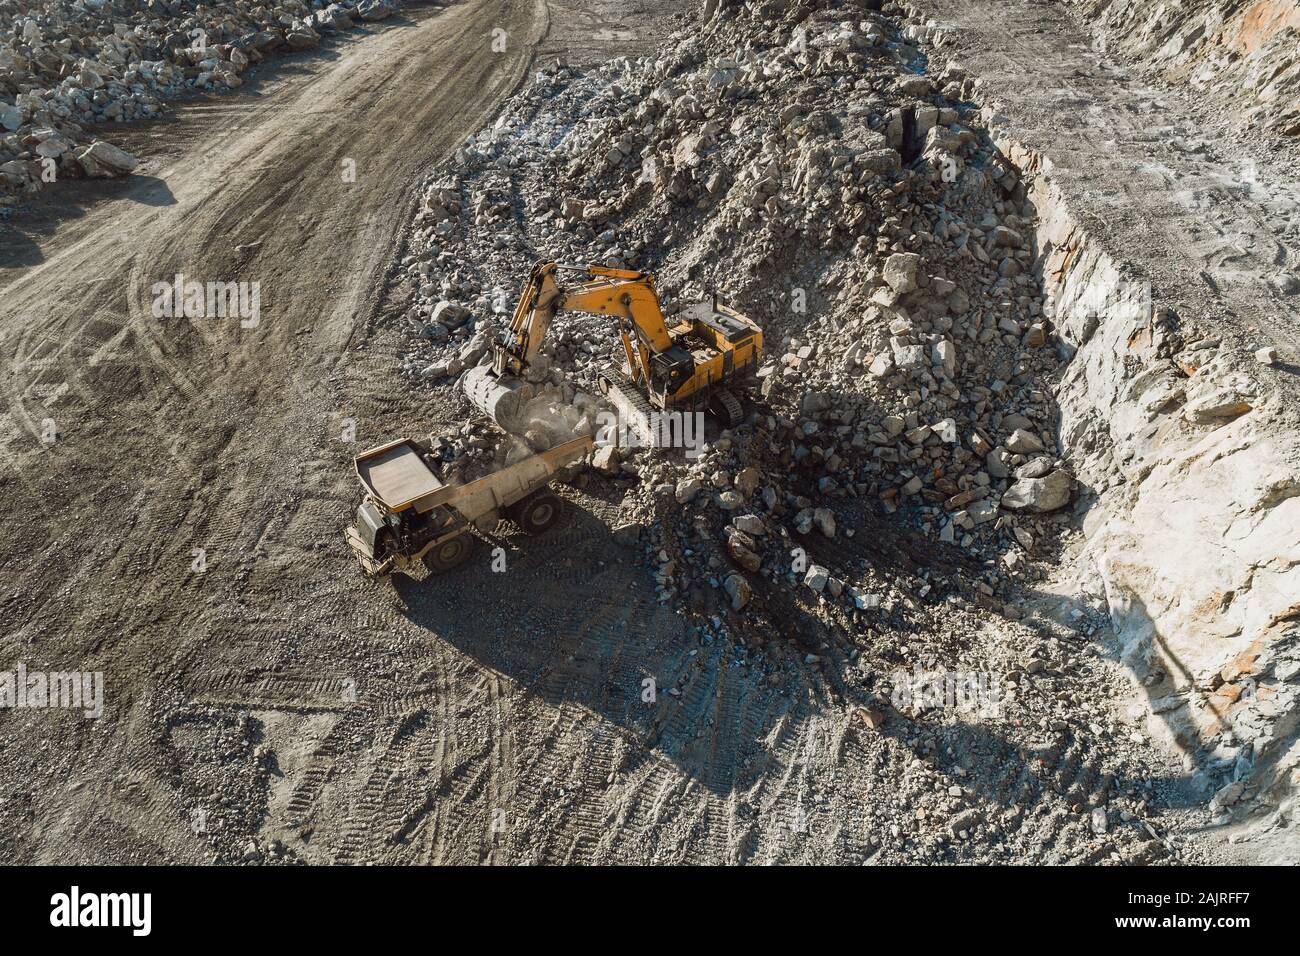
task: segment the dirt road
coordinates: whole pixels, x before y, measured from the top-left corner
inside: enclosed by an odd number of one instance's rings
[[[39,816],[13,831],[10,859],[203,858],[202,843],[170,836],[185,816],[161,778],[160,685],[186,695],[210,684],[224,654],[237,661],[235,674],[284,668],[311,630],[291,608],[352,569],[333,561],[350,445],[337,441],[349,418],[357,421],[358,442],[380,437],[388,368],[357,349],[368,336],[383,270],[392,265],[413,179],[483,121],[526,73],[549,18],[543,0],[482,0],[445,9],[420,10],[367,36],[348,36],[312,60],[298,61],[246,94],[184,106],[174,121],[135,132],[172,153],[159,156],[145,141],[146,169],[120,186],[71,185],[59,225],[46,233],[5,230],[6,260],[21,266],[0,271],[0,330],[5,368],[0,497],[11,520],[4,531],[6,650],[32,660],[105,671],[109,712],[99,725],[67,724],[74,746],[11,755],[21,795],[4,806],[40,805]],[[151,286],[178,273],[202,281],[246,281],[260,284],[260,324],[244,329],[238,319],[160,319],[153,316]],[[492,51],[493,30],[506,31],[505,51]],[[70,221],[65,212],[80,202],[85,214]],[[355,182],[346,182],[347,160],[355,160]],[[66,838],[78,847],[71,857],[59,845]]]

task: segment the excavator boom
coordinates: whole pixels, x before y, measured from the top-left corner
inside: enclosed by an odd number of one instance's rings
[[[555,263],[543,263],[534,268],[514,312],[508,340],[496,350],[497,374],[519,374],[535,360],[556,312],[564,310],[614,317],[633,327],[653,353],[665,351],[673,344],[663,317],[651,276],[635,271],[610,269],[594,266],[565,266]],[[581,272],[594,278],[563,289],[555,278],[560,270]]]

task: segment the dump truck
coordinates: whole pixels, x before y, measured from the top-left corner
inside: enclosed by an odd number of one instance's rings
[[[539,535],[553,526],[562,515],[562,502],[548,487],[566,467],[584,460],[594,447],[591,437],[579,437],[464,484],[447,484],[439,477],[437,463],[428,446],[412,439],[400,439],[366,451],[354,458],[355,471],[365,491],[353,525],[345,531],[346,539],[366,574],[379,577],[397,571],[419,579],[421,565],[434,574],[448,571],[470,559],[477,541],[472,530],[492,531],[503,516],[512,519],[526,534]]]

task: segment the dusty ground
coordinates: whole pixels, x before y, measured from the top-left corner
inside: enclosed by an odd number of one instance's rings
[[[72,187],[53,205],[3,231],[3,336],[5,364],[4,513],[25,519],[6,523],[4,550],[14,585],[2,598],[8,649],[31,658],[74,660],[105,672],[113,711],[99,728],[71,727],[77,746],[45,752],[10,749],[9,772],[26,781],[3,801],[14,826],[5,857],[20,860],[196,860],[210,855],[185,827],[185,798],[174,790],[174,739],[158,716],[164,702],[265,695],[269,706],[305,707],[355,667],[347,661],[392,648],[403,619],[380,607],[339,560],[338,518],[346,512],[348,446],[336,441],[343,418],[356,418],[361,443],[420,413],[386,396],[387,367],[365,349],[370,314],[395,247],[409,180],[479,124],[525,74],[550,23],[545,3],[487,1],[407,13],[400,23],[333,41],[321,55],[296,59],[247,93],[185,106],[171,122],[137,130],[132,145],[150,158],[148,170],[121,185]],[[263,283],[263,323],[255,335],[229,323],[164,325],[149,318],[148,286],[179,271],[198,277],[238,276]],[[32,425],[49,417],[58,423],[59,441],[43,448]],[[514,38],[505,53],[489,52],[489,28],[499,26]],[[332,649],[299,654],[318,627],[329,632]],[[348,156],[358,159],[357,183],[343,184],[339,165]],[[293,747],[313,748],[295,723],[284,728]],[[207,573],[190,571],[195,548],[207,551]],[[313,605],[322,615],[313,625],[299,615]]]
[[[0,859],[10,862],[188,862],[284,859],[318,862],[817,862],[973,858],[1052,861],[1061,832],[1085,830],[1088,801],[1113,787],[1177,810],[1193,804],[1177,762],[1152,750],[1142,776],[1115,781],[1104,754],[1064,741],[1037,749],[975,731],[942,738],[896,728],[916,758],[885,758],[846,713],[835,674],[809,667],[792,679],[728,641],[704,639],[670,608],[657,604],[651,575],[609,536],[616,508],[600,495],[571,491],[569,524],[549,538],[510,549],[506,594],[490,571],[468,567],[451,588],[401,581],[390,588],[362,580],[339,534],[356,496],[348,462],[358,448],[449,421],[450,414],[399,388],[393,337],[375,324],[420,172],[480,126],[541,55],[584,61],[592,24],[622,54],[651,42],[663,27],[641,21],[650,4],[471,0],[331,41],[320,55],[295,59],[239,95],[194,103],[120,140],[149,161],[142,173],[120,184],[75,186],[0,230],[0,347],[7,370],[0,441],[0,612],[6,662],[104,671],[108,707],[102,721],[43,711],[0,714]],[[880,821],[876,806],[904,804],[941,785],[1020,809],[963,858],[927,836],[918,847]],[[262,282],[262,325],[151,319],[148,286],[176,274]],[[1049,675],[1046,687],[1070,708],[1090,689],[1119,686],[1100,660]],[[489,30],[500,25],[513,38],[505,53],[488,52]],[[680,693],[641,703],[646,677]],[[357,182],[341,181],[343,159],[357,159]],[[1175,825],[1194,847],[1194,822],[1175,816]],[[53,444],[38,439],[47,418],[58,426]],[[1132,857],[1162,859],[1161,840]],[[1094,860],[1071,839],[1067,859]]]

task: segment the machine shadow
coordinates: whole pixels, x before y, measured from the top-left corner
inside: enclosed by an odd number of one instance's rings
[[[454,571],[419,582],[397,575],[392,582],[406,616],[431,636],[444,640],[480,664],[520,684],[525,699],[561,709],[575,707],[600,718],[603,729],[623,739],[631,761],[662,758],[716,790],[731,789],[706,762],[697,759],[664,728],[679,723],[691,701],[670,692],[695,672],[716,662],[729,647],[702,645],[688,621],[658,601],[652,574],[641,564],[639,548],[623,544],[597,515],[570,498],[560,525],[541,535],[529,538],[506,522],[480,542],[474,559]]]

